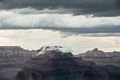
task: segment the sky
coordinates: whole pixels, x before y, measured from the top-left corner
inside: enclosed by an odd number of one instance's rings
[[[0,0],[0,45],[4,45],[8,46],[13,45],[19,45],[23,47],[23,48],[32,49],[37,49],[41,47],[41,45],[49,43],[53,43],[68,45],[68,47],[72,48],[74,52],[83,52],[89,49],[98,48],[102,49],[106,51],[113,51],[115,50],[120,51],[120,38],[120,0]]]
[[[20,46],[25,49],[34,50],[40,49],[41,47],[45,45],[45,46],[48,45],[57,45],[62,46],[69,49],[71,51],[75,54],[77,54],[85,52],[88,50],[92,50],[94,48],[99,48],[99,49],[107,52],[110,51],[119,51],[120,45],[120,38],[119,36],[115,36],[103,37],[105,36],[101,37],[95,36],[90,37],[92,36],[76,35],[68,35],[66,34],[65,36],[65,33],[61,33],[60,31],[55,31],[39,29],[29,29],[25,30],[0,30],[0,34],[3,34],[1,35],[0,36],[0,45],[7,46],[5,45],[14,46]]]

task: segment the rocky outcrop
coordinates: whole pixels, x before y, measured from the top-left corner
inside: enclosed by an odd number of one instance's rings
[[[79,56],[84,57],[106,57],[106,53],[104,51],[98,50],[96,47],[95,49],[86,51],[85,53],[79,54]]]
[[[41,49],[42,52],[40,52],[41,54],[35,56],[26,61],[22,68],[21,67],[21,71],[19,71],[16,77],[16,80],[119,80],[120,78],[120,69],[116,67],[110,66],[98,66],[96,65],[92,62],[84,61],[80,58],[77,58],[73,56],[71,52],[62,52],[60,47],[53,47],[55,48],[54,50],[52,46],[52,48],[47,46],[45,49]]]
[[[105,52],[101,50],[100,50],[97,48],[96,48],[92,50],[89,50],[84,53],[79,54],[78,56],[83,57],[120,57],[120,52],[115,51],[111,52]]]

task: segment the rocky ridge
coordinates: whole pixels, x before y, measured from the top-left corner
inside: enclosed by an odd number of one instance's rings
[[[86,61],[92,61],[96,63],[98,65],[108,65],[119,66],[120,68],[120,52],[115,51],[111,52],[105,52],[96,48],[95,49],[86,51],[87,52],[77,55],[77,57],[81,58]]]
[[[100,50],[97,48],[96,48],[92,50],[89,50],[84,53],[79,54],[78,56],[85,57],[120,57],[120,52],[115,51],[111,52],[105,52],[101,50]]]
[[[76,57],[75,58],[71,52],[64,52],[57,48],[63,48],[61,47],[51,46],[47,46],[43,49],[39,50],[43,52],[39,52],[38,55],[35,56],[26,61],[22,68],[21,67],[21,71],[19,71],[16,77],[16,80],[119,80],[120,78],[120,68],[112,66],[98,66],[92,62],[85,61],[80,58]],[[54,47],[54,49],[52,48]]]

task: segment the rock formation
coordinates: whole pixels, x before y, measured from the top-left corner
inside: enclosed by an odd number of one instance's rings
[[[110,66],[98,66],[93,63],[94,62],[83,61],[82,59],[74,57],[71,52],[64,50],[63,47],[57,46],[48,46],[44,47],[39,50],[40,52],[35,56],[26,61],[24,65],[22,66],[21,71],[19,71],[16,77],[16,80],[120,80],[120,69],[116,67]]]
[[[114,52],[105,52],[96,48],[93,50],[85,51],[87,52],[83,53],[76,56],[79,57],[86,61],[92,61],[99,65],[110,65],[119,66],[120,68],[120,52],[112,51]]]
[[[22,65],[25,61],[26,60],[30,57],[32,56],[32,54],[36,53],[33,51],[26,50],[18,46],[0,46],[0,68],[5,68],[9,67],[7,68],[14,67],[20,67],[20,65]]]
[[[97,48],[96,48],[92,50],[89,50],[84,53],[79,54],[78,56],[85,57],[120,57],[120,52],[115,51],[111,52],[105,52],[101,50],[100,50]]]
[[[79,54],[79,56],[84,57],[106,57],[106,53],[103,51],[97,49],[99,48],[94,48],[96,49],[86,51],[85,53]]]

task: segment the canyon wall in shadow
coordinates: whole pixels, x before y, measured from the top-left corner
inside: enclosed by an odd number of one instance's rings
[[[94,62],[90,61],[85,61],[80,58],[76,57],[75,58],[71,52],[64,52],[60,49],[64,47],[59,47],[55,46],[51,48],[52,47],[48,46],[44,48],[43,48],[40,50],[42,53],[33,57],[26,61],[24,65],[23,65],[21,69],[18,73],[16,77],[16,80],[120,80],[120,69],[119,67],[111,66],[100,66],[95,64]],[[57,48],[59,49],[56,49]]]

